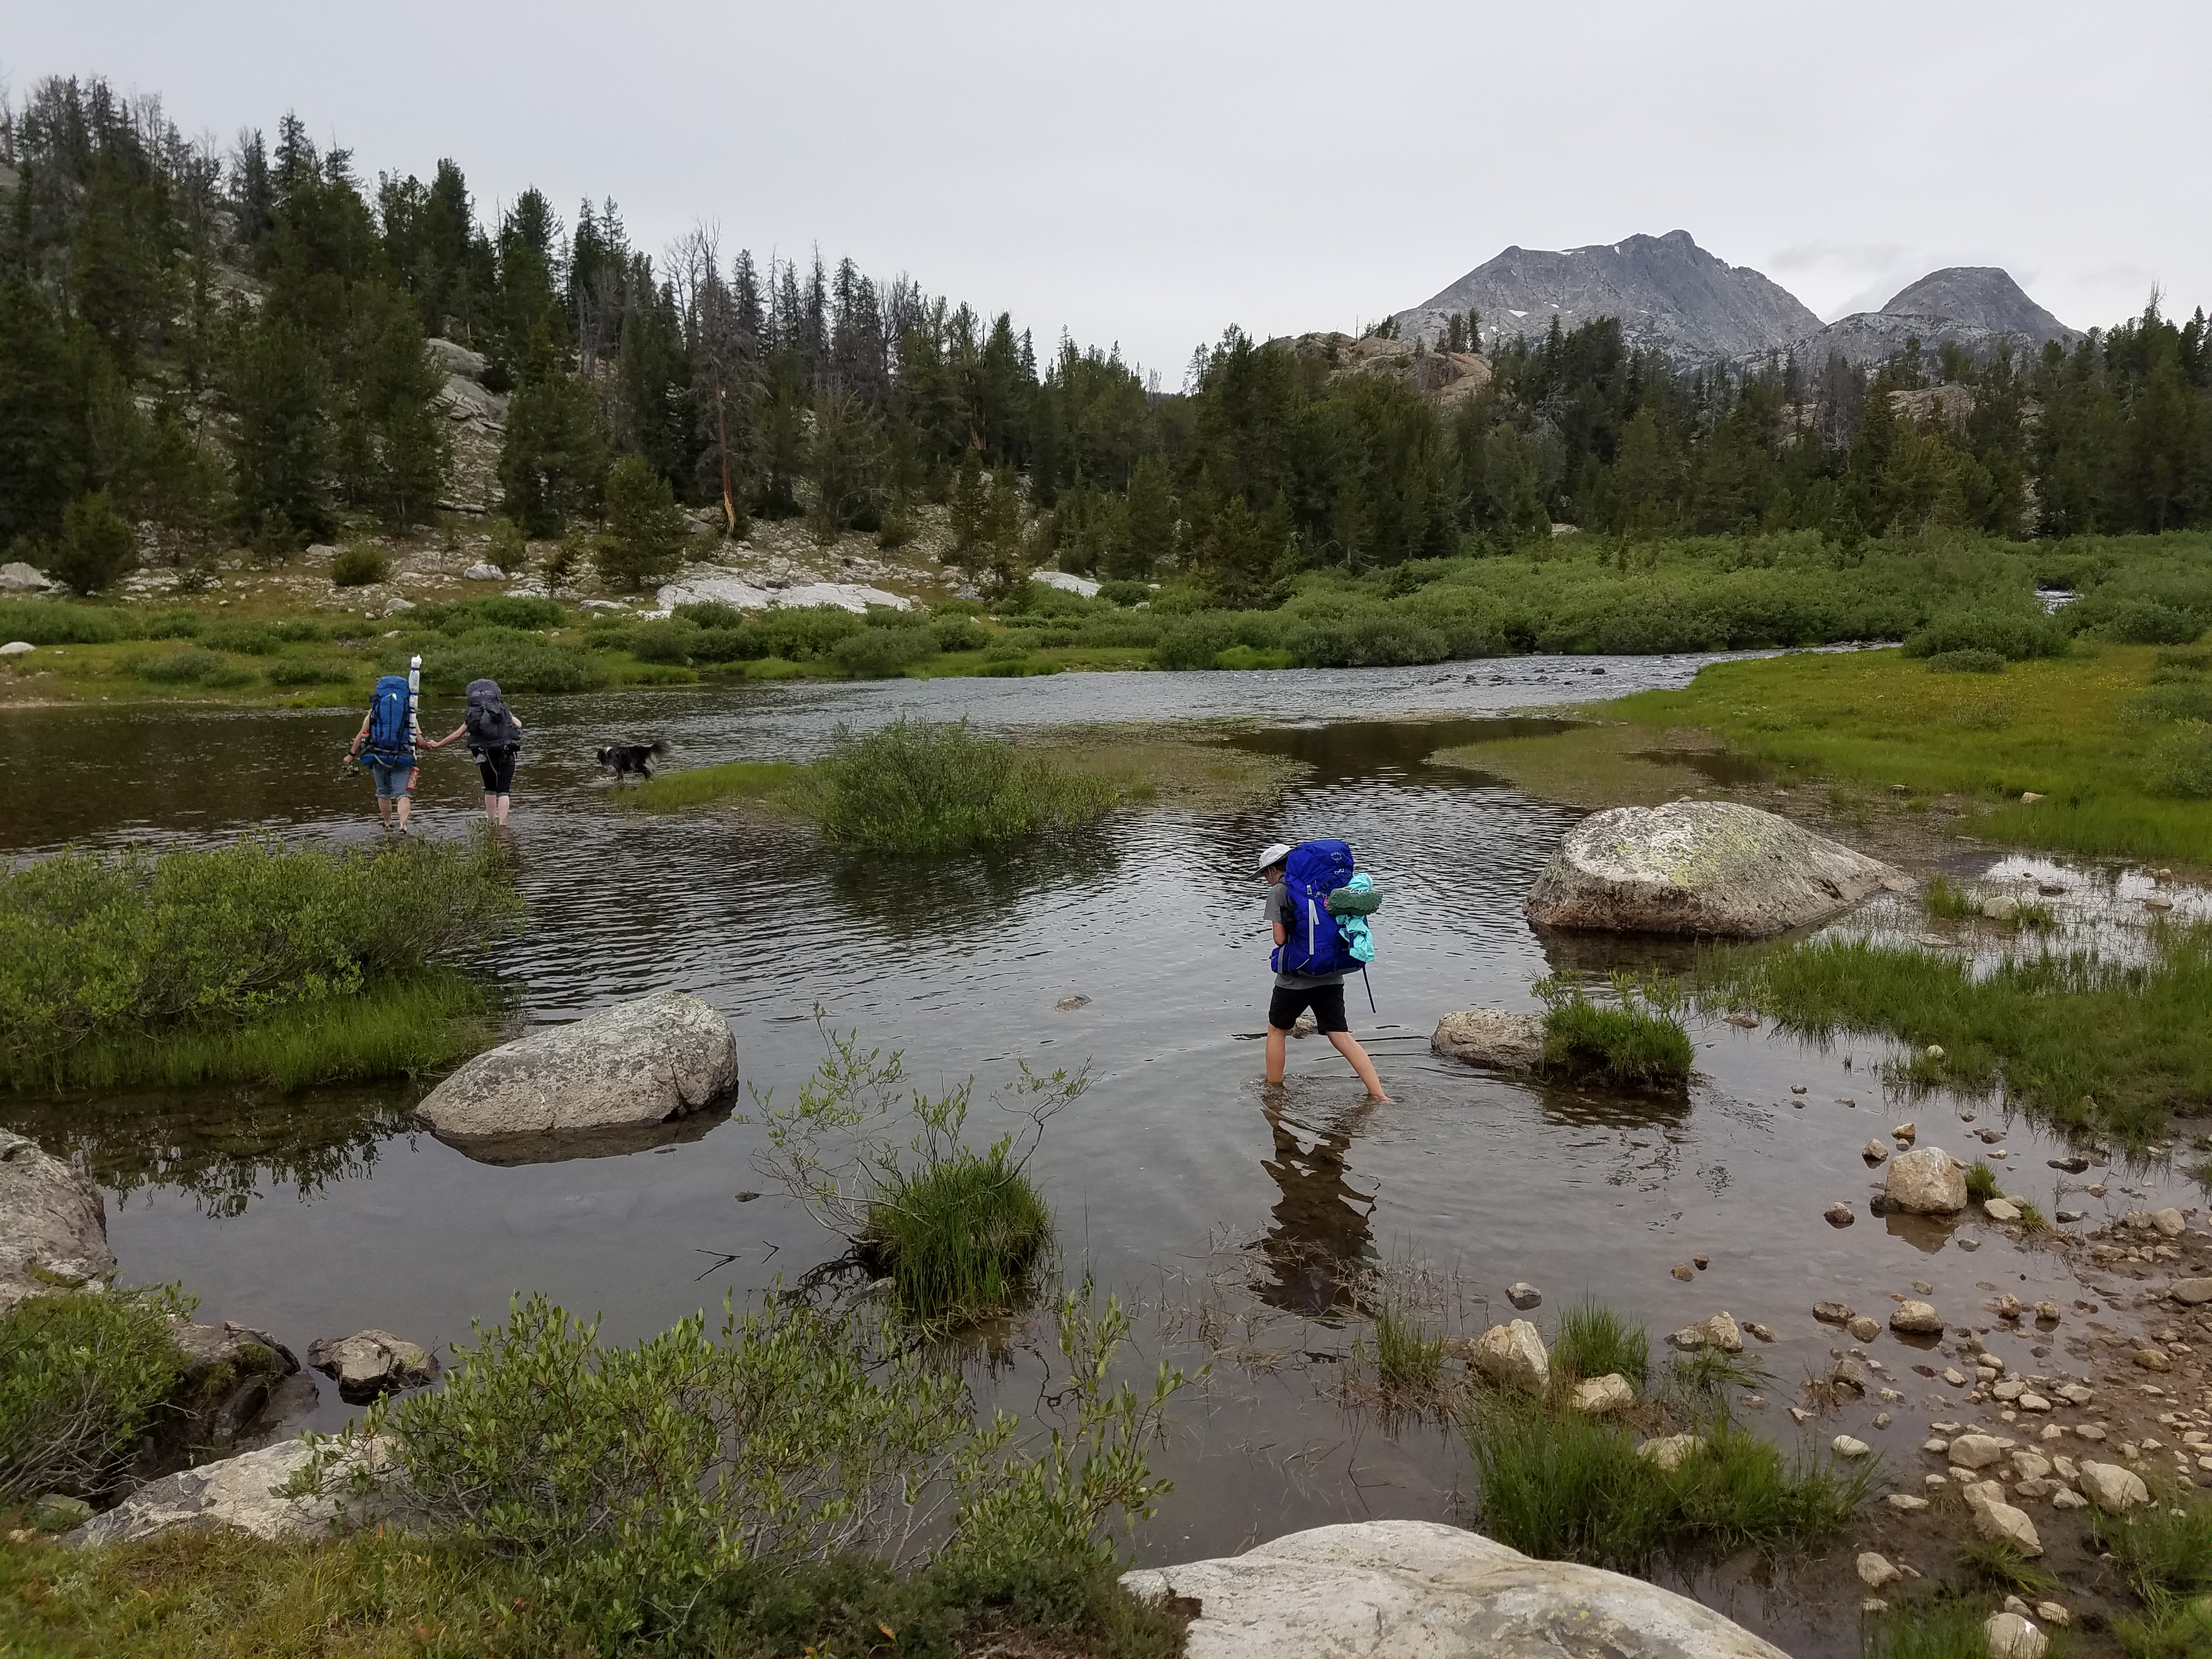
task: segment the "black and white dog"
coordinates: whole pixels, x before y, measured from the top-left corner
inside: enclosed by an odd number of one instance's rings
[[[596,751],[599,764],[614,769],[617,782],[633,774],[642,779],[651,778],[651,761],[667,753],[665,742],[657,740],[648,744],[623,744],[604,747]]]

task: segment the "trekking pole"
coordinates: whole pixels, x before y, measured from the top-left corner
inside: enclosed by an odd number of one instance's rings
[[[1378,1012],[1371,988],[1371,981],[1369,978],[1366,967],[1363,963],[1362,969],[1363,985],[1366,988],[1370,1002],[1370,1013]]]

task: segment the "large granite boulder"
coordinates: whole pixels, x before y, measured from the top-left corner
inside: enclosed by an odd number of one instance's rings
[[[1729,802],[1683,800],[1655,808],[1623,806],[1595,814],[1571,830],[1540,876],[1523,907],[1531,921],[1559,928],[1723,937],[1760,937],[1820,921],[1884,888],[1902,890],[1911,884],[1901,872],[1773,814]]]
[[[32,1139],[0,1129],[0,1312],[29,1296],[60,1290],[103,1289],[118,1267],[106,1243],[103,1200],[97,1187],[68,1164],[45,1153]]]
[[[301,1363],[289,1349],[266,1332],[232,1322],[209,1326],[179,1319],[172,1322],[172,1337],[185,1357],[185,1367],[169,1398],[170,1409],[135,1466],[142,1474],[178,1464],[211,1451],[228,1453],[303,1406],[311,1410],[314,1401],[313,1384],[301,1381]]]
[[[1632,1577],[1575,1564],[1534,1559],[1474,1533],[1433,1522],[1394,1520],[1323,1527],[1280,1538],[1240,1556],[1129,1572],[1121,1581],[1133,1595],[1197,1603],[1188,1636],[1188,1659],[1785,1659],[1781,1651],[1694,1601]]]
[[[131,1541],[189,1529],[242,1533],[265,1540],[313,1537],[349,1520],[361,1520],[373,1512],[370,1507],[346,1495],[346,1469],[326,1473],[320,1494],[290,1498],[279,1492],[313,1457],[308,1441],[296,1438],[174,1474],[143,1486],[117,1506],[71,1531],[64,1540],[76,1545]],[[355,1458],[376,1456],[372,1443]]]
[[[474,1058],[446,1079],[420,1103],[419,1113],[440,1136],[463,1141],[621,1129],[662,1122],[707,1107],[732,1092],[737,1082],[738,1048],[726,1019],[699,997],[672,991],[615,1005],[569,1024],[543,1029]]]

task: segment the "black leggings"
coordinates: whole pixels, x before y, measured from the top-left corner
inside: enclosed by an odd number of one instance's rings
[[[511,745],[497,749],[477,751],[476,756],[486,794],[504,796],[511,793],[512,781],[519,754],[519,745]]]

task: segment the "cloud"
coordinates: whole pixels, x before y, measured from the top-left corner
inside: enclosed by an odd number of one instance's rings
[[[1816,241],[1798,244],[1775,252],[1770,262],[1776,270],[1808,271],[1832,269],[1851,271],[1885,270],[1896,265],[1907,250],[1899,243],[1846,244]]]

